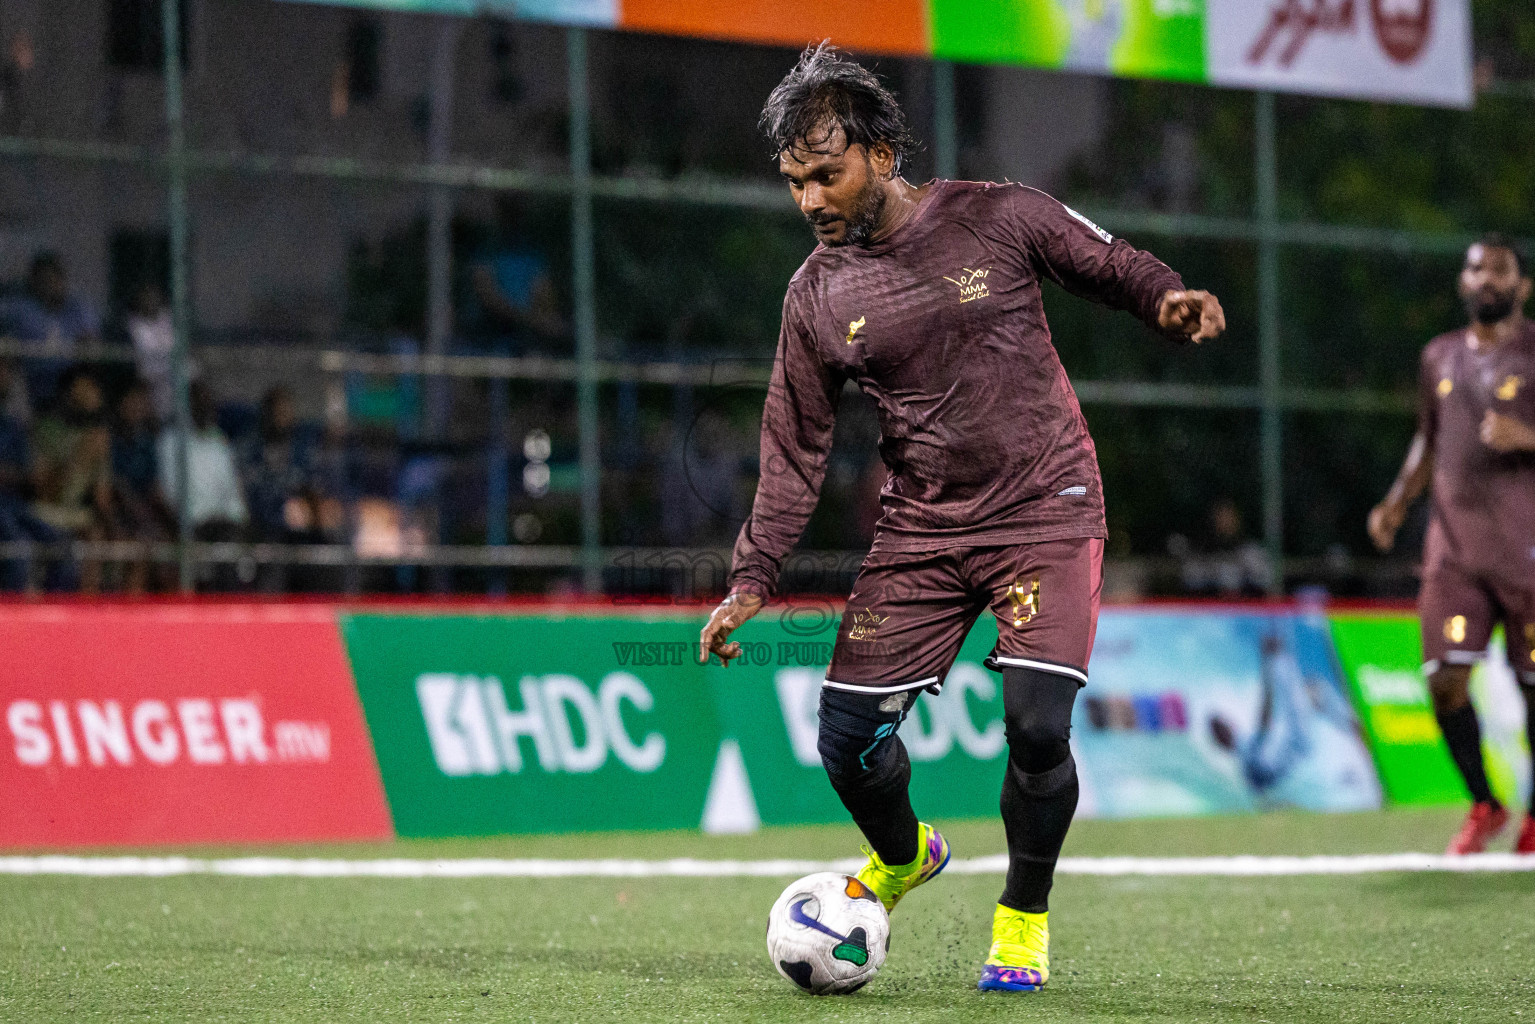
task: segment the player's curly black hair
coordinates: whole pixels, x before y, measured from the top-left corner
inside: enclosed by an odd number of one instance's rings
[[[1487,232],[1477,239],[1477,243],[1484,248],[1498,248],[1508,250],[1514,257],[1518,271],[1521,277],[1531,277],[1529,257],[1522,244],[1511,236],[1500,232]]]
[[[800,142],[813,150],[824,144],[836,127],[843,129],[848,145],[859,144],[867,148],[883,141],[895,154],[897,170],[917,144],[899,102],[877,77],[827,41],[805,48],[796,67],[771,91],[758,124],[771,143],[773,158]]]

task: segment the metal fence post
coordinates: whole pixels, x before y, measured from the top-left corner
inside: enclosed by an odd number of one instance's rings
[[[438,184],[430,187],[428,195],[427,250],[427,298],[426,353],[435,356],[445,355],[452,330],[451,223],[454,195],[449,187]],[[461,28],[457,18],[444,18],[438,28],[431,63],[427,144],[428,161],[435,166],[446,165],[450,159],[455,57]],[[448,422],[448,381],[432,378],[427,385],[427,428],[429,436],[440,440]]]
[[[573,249],[573,294],[575,347],[578,366],[577,385],[583,588],[591,594],[601,590],[600,513],[600,461],[596,353],[595,267],[588,66],[588,40],[585,28],[567,29],[567,55],[570,116],[569,135],[571,186],[571,225]]]
[[[194,589],[195,577],[190,545],[193,533],[190,511],[189,446],[192,424],[190,404],[189,345],[189,325],[187,151],[184,122],[183,70],[181,48],[181,0],[162,0],[163,69],[165,113],[168,132],[168,193],[170,301],[174,337],[172,367],[175,396],[174,423],[176,478],[179,482],[177,505],[177,555],[180,590],[190,592]]]
[[[951,180],[958,177],[958,151],[955,100],[954,66],[952,62],[937,59],[933,65],[934,143],[935,173],[938,178]]]
[[[1264,90],[1255,96],[1255,135],[1256,217],[1258,233],[1258,282],[1261,418],[1260,435],[1263,535],[1272,571],[1271,594],[1284,593],[1283,565],[1284,547],[1283,449],[1281,339],[1275,95]]]

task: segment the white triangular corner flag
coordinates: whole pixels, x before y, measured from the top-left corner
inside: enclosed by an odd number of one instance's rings
[[[761,823],[739,745],[733,738],[722,741],[712,775],[701,824],[702,831],[709,834],[738,834],[758,831]]]

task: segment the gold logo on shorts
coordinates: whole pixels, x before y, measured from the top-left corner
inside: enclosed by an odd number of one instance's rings
[[[1437,389],[1438,394],[1441,398],[1449,396],[1453,390],[1453,383],[1451,379],[1446,377],[1440,380]]]
[[[1014,581],[1008,592],[1008,598],[1012,608],[1013,626],[1016,628],[1021,627],[1033,619],[1040,612],[1040,583],[1038,579],[1027,582],[1020,580]]]
[[[889,614],[882,617],[877,615],[870,609],[866,607],[864,613],[855,613],[853,617],[853,624],[849,633],[849,639],[856,641],[871,641],[875,639],[878,626],[889,619]]]
[[[1467,634],[1467,618],[1462,615],[1457,615],[1445,620],[1444,633],[1446,639],[1453,643],[1459,644],[1465,642]]]
[[[1515,375],[1508,375],[1496,391],[1496,397],[1503,401],[1512,401],[1516,399],[1523,382],[1523,378]]]

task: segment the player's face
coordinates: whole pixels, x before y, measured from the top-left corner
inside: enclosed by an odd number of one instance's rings
[[[1472,320],[1486,326],[1506,319],[1525,304],[1531,293],[1531,281],[1521,276],[1515,255],[1507,249],[1476,244],[1469,249],[1459,282],[1460,295]]]
[[[879,148],[872,154],[861,145],[849,145],[840,126],[824,138],[810,141],[802,140],[780,154],[780,171],[789,184],[792,196],[811,225],[818,241],[828,246],[866,243],[877,228],[885,200],[884,181],[889,177],[890,169],[880,170],[888,155]]]

